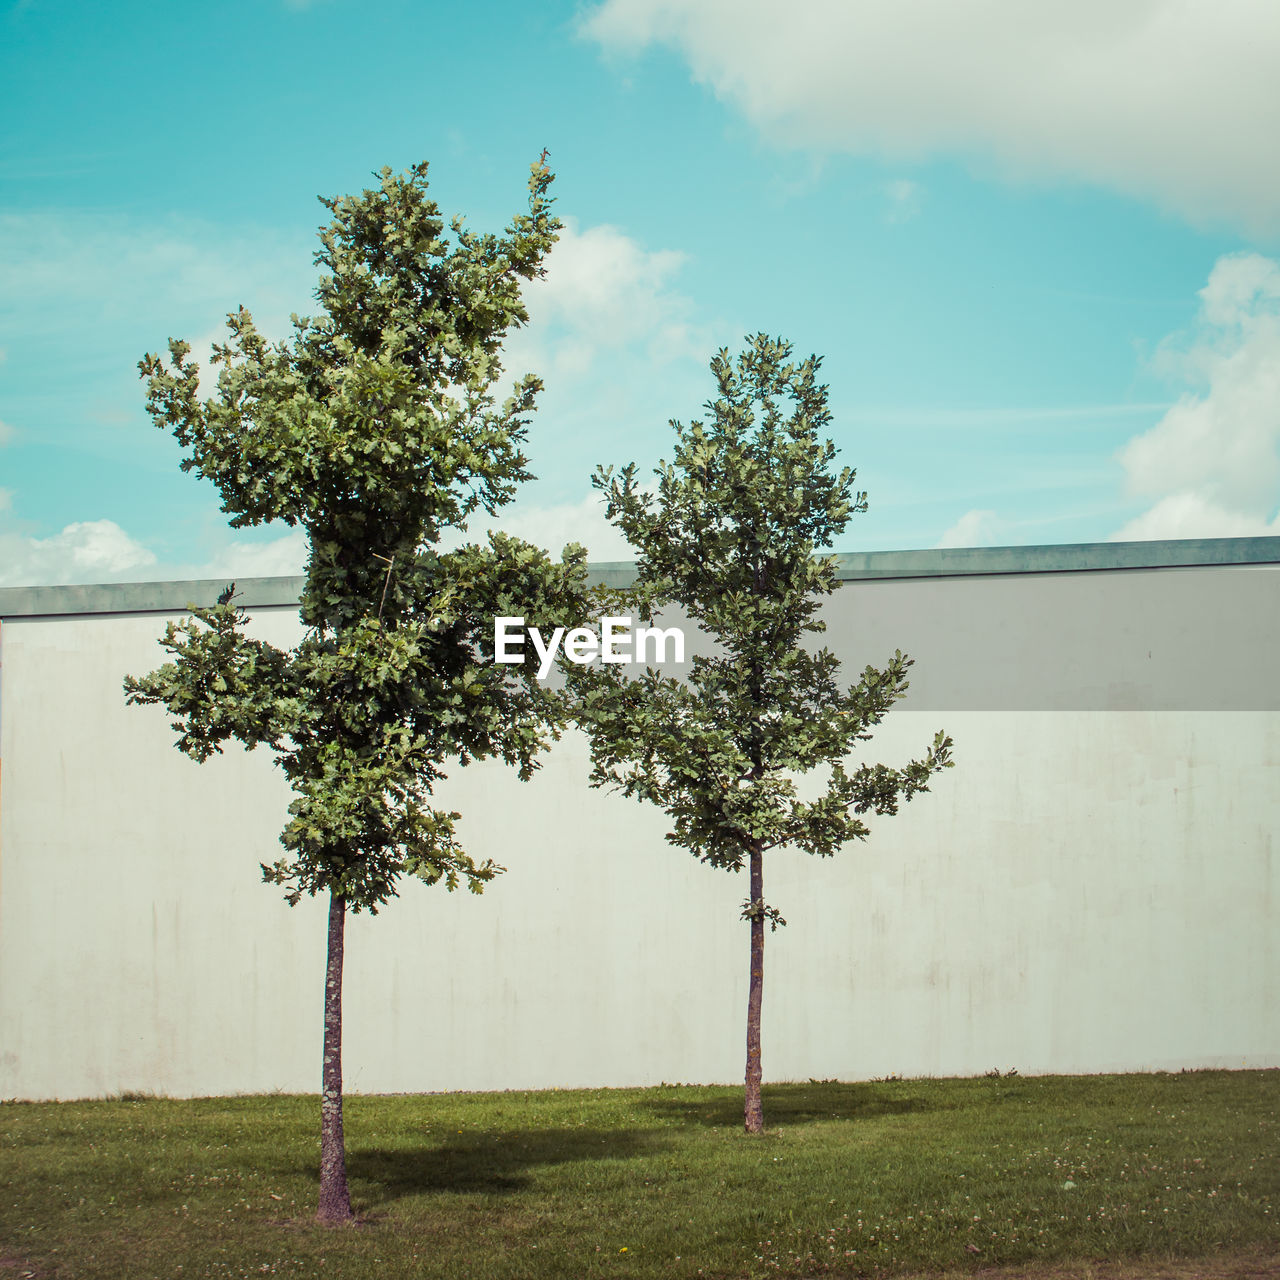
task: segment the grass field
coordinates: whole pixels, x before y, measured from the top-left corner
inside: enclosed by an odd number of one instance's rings
[[[1280,1070],[1142,1075],[823,1083],[765,1087],[767,1134],[754,1140],[741,1133],[741,1090],[719,1087],[348,1098],[348,1163],[359,1226],[323,1230],[312,1223],[317,1187],[319,1107],[316,1097],[275,1096],[186,1100],[145,1099],[0,1106],[0,1276],[85,1280],[256,1276],[391,1277],[740,1277],[898,1274],[1045,1262],[1072,1264],[1054,1274],[1085,1275],[1098,1259],[1249,1257],[1280,1275]]]

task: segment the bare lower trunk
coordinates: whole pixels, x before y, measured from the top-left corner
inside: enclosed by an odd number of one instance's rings
[[[332,891],[328,922],[328,943],[324,1011],[324,1039],[322,1081],[322,1115],[319,1207],[316,1220],[323,1222],[345,1222],[353,1218],[346,1175],[343,1118],[341,1047],[342,1023],[342,982],[344,942],[345,898]]]
[[[756,1135],[764,1130],[761,1096],[761,1008],[762,1000],[765,921],[763,907],[762,870],[763,853],[757,841],[753,843],[750,853],[750,897],[754,909],[750,917],[750,966],[747,1029],[747,1050],[745,1080],[745,1131]]]

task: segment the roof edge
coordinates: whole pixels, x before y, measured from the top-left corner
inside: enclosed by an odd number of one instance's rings
[[[836,554],[841,580],[860,579],[963,576],[972,575],[1105,571],[1175,567],[1200,567],[1280,563],[1280,537],[1155,540],[1021,546],[950,548]]]
[[[840,581],[1130,570],[1141,569],[1280,564],[1280,537],[1196,539],[836,553],[837,575]],[[0,588],[0,618],[104,614],[169,613],[213,605],[232,577],[210,579]],[[235,578],[237,601],[249,608],[298,606],[305,579],[301,576]],[[592,581],[613,586],[628,586],[635,578],[635,562],[592,562],[588,567]]]

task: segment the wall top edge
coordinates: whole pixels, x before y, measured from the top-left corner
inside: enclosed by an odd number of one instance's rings
[[[837,577],[843,581],[952,577],[1280,564],[1280,537],[1195,539],[836,553]],[[230,576],[211,579],[0,588],[0,619],[49,616],[180,612],[192,605],[211,606],[230,581]],[[248,608],[297,606],[305,581],[301,576],[235,578],[237,602]],[[634,562],[593,562],[588,566],[592,582],[615,586],[628,586],[636,576]]]

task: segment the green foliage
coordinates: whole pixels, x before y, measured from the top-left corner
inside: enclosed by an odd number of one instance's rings
[[[848,770],[844,761],[907,689],[910,660],[898,651],[881,671],[868,666],[857,684],[841,689],[837,658],[826,648],[804,647],[805,636],[825,630],[817,609],[836,584],[835,559],[814,555],[843,531],[852,513],[866,510],[866,494],[853,492],[854,471],[831,472],[835,447],[819,435],[829,422],[826,387],[817,383],[818,358],[790,364],[791,345],[758,334],[734,363],[724,349],[710,362],[720,396],[707,404],[707,422],[673,423],[678,439],[673,461],[658,467],[656,495],[640,488],[633,463],[615,477],[612,468],[598,468],[593,483],[607,495],[607,513],[637,549],[638,596],[648,611],[674,600],[718,642],[716,656],[694,656],[686,683],[651,670],[632,680],[615,667],[565,669],[593,751],[592,785],[610,785],[664,807],[675,824],[667,839],[715,866],[739,870],[750,852],[790,846],[824,857],[869,833],[864,814],[888,815],[927,786],[933,773],[950,766],[951,739],[939,731],[926,755],[900,769],[869,763]],[[799,799],[794,775],[825,769],[827,790],[816,800]],[[747,901],[742,915],[784,923],[763,901]]]
[[[430,797],[447,761],[500,756],[527,777],[566,719],[564,700],[522,671],[491,663],[494,606],[509,606],[538,624],[585,607],[585,551],[570,545],[557,564],[538,548],[503,535],[444,554],[437,549],[440,532],[481,510],[493,515],[529,475],[520,447],[541,381],[526,374],[499,406],[492,391],[502,371],[498,347],[506,330],[527,321],[519,286],[538,275],[557,234],[544,155],[530,171],[528,214],[515,218],[503,237],[473,234],[455,217],[449,234],[427,190],[425,163],[398,177],[384,167],[378,188],[323,203],[335,216],[320,233],[318,318],[293,318],[292,340],[269,345],[244,308],[228,317],[229,340],[214,348],[218,394],[202,401],[188,343],[170,340],[168,361],[149,354],[140,363],[151,413],[187,450],[182,466],[215,482],[234,527],[279,521],[305,529],[310,549],[301,607],[306,636],[287,653],[249,635],[230,587],[218,604],[168,628],[163,643],[174,660],[124,685],[131,703],[163,703],[173,716],[180,750],[203,761],[229,740],[272,748],[295,793],[281,840],[288,854],[262,872],[297,901],[301,894],[333,890],[357,910],[385,903],[402,873],[478,891],[501,867],[471,860],[454,837],[458,814],[433,808]]]

